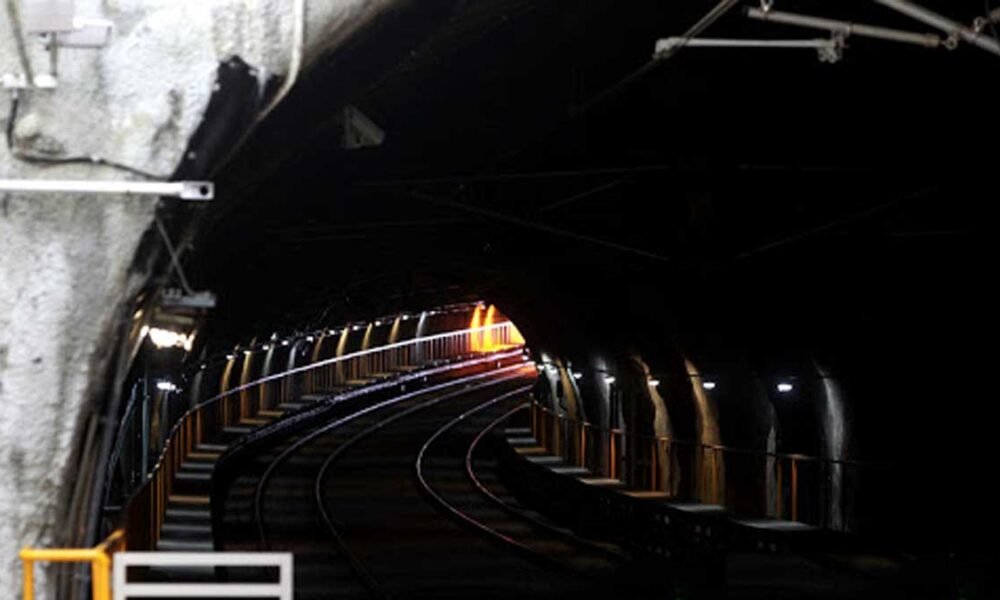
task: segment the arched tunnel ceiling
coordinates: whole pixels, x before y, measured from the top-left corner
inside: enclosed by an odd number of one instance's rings
[[[840,64],[821,64],[813,51],[747,52],[688,50],[584,112],[579,109],[650,59],[655,39],[683,32],[711,3],[579,2],[551,4],[520,0],[490,2],[442,2],[402,8],[319,63],[217,177],[221,197],[205,213],[190,261],[195,281],[222,297],[212,328],[219,339],[240,339],[254,332],[449,300],[488,297],[552,335],[585,328],[587,337],[653,346],[678,333],[687,345],[717,352],[746,343],[793,354],[802,347],[869,367],[912,341],[958,345],[984,314],[980,280],[985,267],[984,195],[996,138],[987,125],[995,111],[997,58],[968,46],[947,53],[854,38]],[[868,21],[920,31],[927,29],[866,1],[832,2],[781,2],[781,9]],[[382,148],[341,151],[338,115],[345,104],[356,105],[388,133]],[[708,32],[717,37],[797,36],[800,31],[752,22],[734,12]],[[964,19],[981,12],[981,2],[923,2]]]

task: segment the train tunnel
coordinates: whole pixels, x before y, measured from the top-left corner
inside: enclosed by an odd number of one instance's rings
[[[441,0],[421,3],[383,2],[349,31],[335,28],[295,74],[273,75],[236,54],[217,64],[212,95],[171,179],[212,181],[212,202],[162,201],[131,262],[143,281],[129,291],[100,383],[100,429],[75,436],[81,474],[59,501],[77,547],[123,535],[122,572],[108,587],[163,597],[185,585],[294,598],[991,598],[997,595],[992,435],[998,413],[986,392],[991,307],[988,214],[994,184],[1000,14],[979,1],[771,2],[567,2]],[[97,569],[50,566],[43,572],[50,598],[99,598]],[[186,556],[219,556],[212,568],[179,562]]]

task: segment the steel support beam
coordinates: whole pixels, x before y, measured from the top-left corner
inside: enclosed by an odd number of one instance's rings
[[[826,39],[783,40],[767,39],[739,39],[671,37],[656,41],[656,50],[657,54],[669,52],[679,46],[695,48],[731,48],[812,49],[833,49],[837,45],[834,40]]]
[[[751,7],[746,10],[747,16],[753,19],[827,31],[852,36],[860,36],[896,42],[912,44],[930,48],[939,48],[944,42],[938,34],[919,33],[850,22],[772,10],[767,11],[757,8]]]
[[[956,36],[967,43],[974,45],[990,53],[1000,56],[1000,41],[987,34],[977,32],[971,28],[950,19],[907,0],[873,0],[877,3],[887,7],[918,21],[941,30],[951,36]]]

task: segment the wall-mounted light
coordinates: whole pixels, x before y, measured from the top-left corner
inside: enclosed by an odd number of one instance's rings
[[[410,319],[410,315],[407,315],[405,314],[401,316],[401,320],[406,321]]]
[[[177,386],[173,382],[166,380],[161,380],[156,383],[156,388],[161,391],[168,392],[173,392],[177,390]]]
[[[271,346],[267,344],[266,344],[262,346],[262,349],[265,351],[269,351],[271,348]]]
[[[361,327],[360,325],[356,325],[352,327],[352,331],[358,331],[362,328]]]
[[[660,385],[660,381],[655,379],[650,379],[648,383],[649,387],[654,388],[658,387]]]
[[[244,353],[245,356],[251,356],[252,354],[252,350],[248,349],[249,350],[245,350]]]
[[[381,320],[377,320],[374,322],[374,326],[376,327],[380,327],[382,324]]]
[[[314,341],[314,337],[312,336],[307,336],[306,339],[307,342],[311,343]]]
[[[578,372],[573,372],[572,375],[574,379],[578,380],[582,379],[583,375],[582,373]]]
[[[788,393],[794,390],[793,384],[785,382],[777,383],[777,391],[780,393]]]
[[[604,381],[608,386],[612,385],[616,382],[616,378],[612,376],[606,376],[604,377]]]
[[[159,349],[174,348],[182,348],[186,351],[190,351],[192,347],[194,339],[194,334],[186,334],[182,332],[173,330],[156,327],[143,326],[139,333],[142,338],[148,336],[155,347]]]
[[[706,390],[713,390],[715,389],[717,384],[713,381],[706,381],[702,382],[702,387]]]
[[[290,342],[286,339],[287,340],[282,340],[281,345],[284,346],[288,346]]]
[[[235,357],[236,356],[232,354],[228,354],[227,353],[226,358],[228,361],[232,361]]]

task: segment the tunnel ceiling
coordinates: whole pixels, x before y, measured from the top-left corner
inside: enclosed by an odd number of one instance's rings
[[[693,345],[735,344],[734,329],[775,348],[799,342],[842,349],[864,331],[889,345],[921,335],[946,337],[977,322],[985,257],[984,202],[996,146],[997,57],[967,46],[950,53],[855,38],[838,64],[821,64],[814,51],[685,51],[624,87],[615,84],[649,61],[656,39],[679,34],[711,7],[709,2],[664,3],[653,0],[544,3],[524,0],[415,3],[392,14],[316,65],[287,100],[216,175],[220,198],[202,214],[189,262],[195,282],[220,294],[221,304],[212,324],[219,339],[411,306],[486,296],[501,301],[522,316],[561,314],[560,328],[584,322],[613,336],[616,318],[593,323],[593,314],[619,315],[643,331],[688,331]],[[868,1],[834,2],[779,2],[777,8],[927,31]],[[340,150],[340,108],[355,105],[388,133],[382,148]],[[749,21],[734,11],[708,32],[713,37],[814,37],[813,33]],[[982,2],[923,2],[966,21],[982,12]]]

